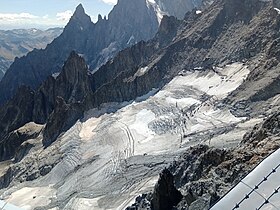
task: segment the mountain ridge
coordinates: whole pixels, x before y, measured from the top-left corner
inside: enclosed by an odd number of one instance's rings
[[[0,108],[0,116],[11,116],[4,122],[0,122],[6,132],[3,136],[11,136],[1,143],[2,148],[8,148],[7,159],[19,155],[20,162],[13,162],[8,170],[0,179],[1,186],[11,193],[26,189],[13,190],[11,186],[29,181],[31,187],[52,186],[43,194],[47,196],[55,192],[56,196],[42,208],[76,208],[80,205],[87,209],[87,203],[106,209],[128,206],[132,198],[155,183],[157,175],[161,171],[160,179],[153,192],[138,197],[135,204],[127,209],[149,209],[151,202],[154,207],[161,209],[165,206],[165,201],[171,201],[168,206],[178,205],[175,209],[207,209],[259,161],[279,147],[279,95],[277,82],[279,73],[278,44],[280,21],[278,12],[274,9],[276,1],[234,0],[217,0],[208,8],[198,13],[194,10],[186,14],[184,20],[179,20],[173,17],[163,17],[158,33],[150,41],[141,41],[134,45],[121,51],[96,72],[89,72],[83,56],[76,52],[71,53],[57,78],[50,77],[35,91],[26,87],[10,103],[5,109]],[[32,120],[38,115],[37,123],[44,124],[39,136],[26,140],[25,136],[9,135],[28,121]],[[19,139],[25,142],[16,149],[10,146]],[[27,104],[28,97],[34,100],[34,104]],[[32,134],[37,135],[38,125]],[[170,191],[177,193],[174,198]],[[169,171],[163,169],[168,167]]]
[[[52,28],[45,30],[41,30],[33,28],[29,29],[24,29],[4,30],[0,30],[0,81],[5,73],[16,57],[21,57],[29,52],[35,48],[39,49],[44,48],[55,38],[62,33],[62,28]]]
[[[177,20],[171,17],[164,20],[170,24],[176,27],[167,29],[168,33],[161,29],[158,31],[164,34],[164,37],[169,37],[165,40],[171,42],[166,46],[164,43],[161,47],[159,44],[161,33],[157,34],[153,40],[146,42],[140,42],[134,46],[120,52],[113,61],[109,62],[98,71],[88,77],[86,87],[91,86],[82,94],[86,96],[82,102],[84,104],[78,113],[97,107],[104,103],[129,101],[147,93],[153,88],[161,88],[183,69],[193,69],[198,66],[204,68],[208,68],[218,63],[229,62],[228,58],[233,62],[240,59],[246,59],[248,55],[243,53],[237,45],[226,53],[222,55],[223,52],[216,52],[220,45],[224,46],[223,37],[227,35],[228,30],[223,28],[224,25],[230,24],[234,26],[243,18],[238,13],[230,11],[228,5],[232,5],[232,0],[218,1],[213,5],[212,10],[215,11],[215,17],[212,12],[205,10],[205,15],[201,16],[193,12],[189,12],[181,25],[176,22]],[[43,104],[37,108],[38,114],[42,111],[40,107],[50,107],[44,116],[38,118],[35,113],[35,122],[45,123],[50,115],[49,123],[60,120],[59,116],[51,115],[51,113],[55,107],[55,96],[49,103]],[[47,138],[52,142],[57,138],[60,133],[65,131],[72,125],[68,122],[66,127],[56,130],[54,136],[46,129],[48,134]],[[262,8],[268,4],[260,2],[259,4],[254,4],[255,9],[252,13],[262,12]],[[177,35],[172,31],[180,28],[182,25],[187,27]],[[149,64],[144,74],[136,73]],[[202,31],[200,38],[192,31]],[[195,23],[204,21],[207,20],[209,25]],[[42,101],[47,101],[48,94],[44,94]],[[188,25],[193,24],[196,26],[189,31]],[[252,7],[252,0],[248,0],[248,7]],[[180,62],[176,62],[178,57],[185,57]],[[225,15],[234,15],[230,18],[225,18]],[[161,28],[167,27],[163,21]],[[71,122],[73,123],[79,118],[75,117]],[[209,20],[209,14],[215,18]],[[246,15],[244,21],[249,21]],[[234,40],[230,40],[227,42],[234,42]],[[244,34],[245,37],[251,34]],[[64,97],[67,103],[68,98]],[[171,38],[176,35],[176,39]],[[240,41],[240,45],[244,44]],[[245,22],[245,25],[250,23]],[[76,106],[74,101],[73,106]],[[217,41],[222,40],[222,42]]]
[[[72,50],[84,55],[87,63],[89,64],[91,71],[95,71],[113,57],[121,50],[134,44],[142,40],[146,41],[150,39],[156,34],[160,22],[158,18],[156,8],[148,1],[144,0],[138,1],[134,0],[130,1],[124,0],[115,5],[109,14],[107,19],[103,19],[100,15],[96,23],[90,22],[90,17],[86,15],[82,5],[78,5],[74,14],[65,28],[63,33],[50,44],[49,44],[45,50],[36,50],[30,53],[26,56],[17,60],[12,64],[7,73],[0,83],[0,104],[2,104],[12,97],[21,84],[28,85],[34,90],[51,74],[59,72],[64,62],[67,58]],[[194,7],[184,7],[183,9],[191,10]],[[13,78],[16,73],[18,78]],[[188,2],[191,0],[184,0],[183,1]]]

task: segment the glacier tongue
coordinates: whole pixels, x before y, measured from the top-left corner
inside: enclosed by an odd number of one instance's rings
[[[231,132],[233,145],[239,143],[234,136],[241,136],[254,124],[254,120],[248,121],[244,118],[238,118],[233,115],[226,106],[221,105],[221,100],[238,87],[250,72],[243,63],[234,63],[225,67],[202,71],[201,70],[183,71],[160,91],[155,90],[143,97],[131,102],[103,104],[99,108],[88,111],[83,119],[79,121],[51,146],[56,147],[62,155],[60,161],[49,174],[32,182],[24,183],[7,191],[6,198],[22,208],[28,201],[31,210],[35,207],[42,206],[46,209],[52,209],[56,207],[60,209],[123,209],[131,203],[137,195],[152,189],[160,171],[180,155],[187,147],[205,142],[212,145],[214,144],[222,147],[226,144],[221,136]],[[50,198],[49,202],[43,203],[36,202],[40,197]],[[32,193],[21,196],[15,196],[28,189]],[[40,195],[35,194],[40,189]]]

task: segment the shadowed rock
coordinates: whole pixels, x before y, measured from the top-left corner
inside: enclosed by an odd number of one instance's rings
[[[27,140],[35,138],[39,135],[42,129],[42,125],[37,125],[34,123],[29,123],[24,126],[16,130],[9,133],[4,137],[3,137],[1,142],[0,143],[0,161],[8,160],[14,157],[17,152],[19,152],[18,149],[21,145],[21,144]],[[24,151],[21,155],[17,154],[22,157],[24,157],[23,153],[26,154]]]
[[[173,206],[176,206],[181,200],[183,196],[182,195],[175,187],[174,184],[174,178],[170,171],[166,169],[161,172],[160,177],[157,184],[156,184],[152,198],[151,204],[153,210],[172,210]]]

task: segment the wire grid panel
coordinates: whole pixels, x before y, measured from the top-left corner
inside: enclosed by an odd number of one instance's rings
[[[247,176],[236,186],[224,197],[215,205],[210,210],[250,210],[248,209],[257,210],[280,210],[280,149],[279,149],[267,158],[261,163]]]

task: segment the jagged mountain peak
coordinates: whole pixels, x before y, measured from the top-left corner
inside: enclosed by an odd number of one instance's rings
[[[88,26],[91,22],[92,24],[90,16],[86,14],[84,7],[83,8],[82,4],[79,4],[76,8],[75,12],[74,13],[66,27],[73,24],[73,21],[76,25],[77,23],[81,26]]]
[[[78,16],[86,14],[85,11],[85,10],[82,4],[79,4],[76,8],[74,14],[74,16]]]
[[[198,16],[195,10],[189,13],[184,22],[172,17],[163,17],[159,31],[155,39],[145,42],[140,42],[132,47],[123,51],[93,74],[86,74],[87,67],[82,57],[70,49],[75,49],[86,56],[105,45],[94,47],[86,35],[83,47],[78,48],[73,44],[75,40],[81,41],[80,33],[73,39],[67,39],[71,44],[67,53],[68,58],[60,74],[56,79],[52,77],[33,94],[26,94],[24,102],[12,101],[0,114],[2,128],[8,128],[5,135],[21,127],[23,123],[32,121],[46,125],[38,139],[26,142],[41,144],[48,148],[38,151],[36,146],[24,157],[23,162],[13,165],[6,174],[8,190],[19,184],[16,192],[25,186],[25,180],[37,187],[47,186],[51,183],[56,184],[50,192],[59,196],[41,208],[49,209],[56,205],[66,208],[82,209],[76,206],[84,201],[71,195],[82,193],[93,198],[85,201],[95,203],[103,195],[101,204],[96,208],[105,209],[124,209],[127,204],[143,185],[143,180],[151,187],[153,176],[173,159],[178,159],[169,171],[164,170],[150,201],[144,203],[151,203],[154,209],[172,208],[183,198],[175,188],[180,184],[184,200],[178,205],[185,205],[179,208],[200,209],[196,207],[209,198],[211,202],[221,196],[221,192],[238,178],[230,172],[236,169],[235,159],[230,160],[234,157],[254,161],[256,156],[252,153],[226,152],[231,150],[213,149],[206,146],[198,146],[183,154],[183,149],[188,149],[190,141],[199,144],[205,142],[211,146],[226,147],[224,138],[238,145],[242,135],[254,122],[259,121],[263,113],[252,114],[251,109],[243,99],[244,92],[238,98],[243,103],[237,107],[225,103],[227,95],[242,83],[252,84],[247,77],[252,67],[255,75],[256,63],[260,65],[270,65],[265,57],[267,51],[274,56],[273,65],[277,62],[279,46],[275,37],[279,37],[279,24],[269,13],[274,8],[267,8],[256,14],[259,5],[253,4],[254,0],[220,0],[228,4],[214,4],[212,8],[203,11]],[[94,31],[101,30],[92,38],[100,44],[105,34],[117,34],[115,41],[124,36],[121,32],[130,27],[129,22],[119,22],[124,18],[115,12],[114,20],[122,26],[127,23],[128,27],[119,29],[113,24],[108,33],[104,33],[102,22],[93,27]],[[13,157],[17,150],[24,151],[12,142],[18,139],[17,136],[0,143],[0,151],[12,151],[8,154],[1,152],[2,159]],[[222,165],[230,167],[218,176],[214,171]],[[126,102],[144,95],[144,101],[130,104]],[[88,46],[94,50],[87,54],[79,49]],[[258,72],[261,77],[273,69],[266,68]],[[55,47],[55,52],[60,51],[65,45],[65,41]],[[246,115],[242,118],[233,114],[244,111]],[[237,91],[248,91],[250,85],[242,87]],[[201,188],[206,195],[202,199],[196,195],[200,195]],[[69,31],[66,38],[73,37],[73,31]],[[239,178],[245,174],[244,170],[237,174]],[[250,152],[254,147],[242,147]],[[268,123],[275,126],[277,119]],[[218,177],[214,187],[212,183],[214,178]],[[110,108],[111,104],[117,104],[117,108]],[[15,127],[10,127],[11,122],[16,122]],[[261,146],[267,144],[263,141],[257,144]],[[269,23],[278,23],[276,28]],[[81,182],[77,182],[77,177],[82,177]],[[273,98],[273,104],[280,98]],[[136,21],[144,16],[136,16]],[[259,82],[251,88],[259,87]],[[30,162],[35,164],[30,170]],[[33,195],[29,195],[30,200],[34,200]],[[111,19],[105,22],[111,25]],[[243,161],[237,168],[242,168]],[[160,89],[157,93],[150,91]],[[192,201],[190,208],[186,205]],[[129,36],[122,40],[130,40]],[[145,18],[139,23],[145,23]],[[270,78],[276,75],[268,74]],[[39,179],[33,182],[29,179]],[[19,118],[21,113],[26,114]],[[100,170],[95,169],[100,166]]]
[[[78,54],[74,51],[73,50],[70,54],[70,55],[66,61],[62,71],[63,74],[65,70],[66,71],[71,71],[71,72],[74,76],[76,72],[87,72],[88,70],[88,68],[84,59],[83,57]]]
[[[132,18],[133,16],[131,15],[135,13],[132,12],[138,12],[136,13],[143,12],[143,9],[146,9],[147,4],[146,0],[119,0],[117,4],[115,5],[113,10],[109,13],[109,18],[112,17],[114,17],[115,14],[118,14],[123,16],[125,15],[129,15],[128,17]],[[125,14],[127,13],[132,13],[130,14]],[[134,9],[138,8],[137,9],[137,10]],[[139,18],[141,17],[136,17]]]
[[[97,70],[106,62],[117,54],[117,52],[142,40],[146,41],[152,38],[156,33],[164,13],[157,4],[155,0],[119,0],[106,19],[99,16],[99,20],[96,24],[92,23],[90,18],[85,12],[83,7],[80,3],[61,35],[50,44],[44,50],[34,51],[26,56],[16,60],[7,71],[4,78],[0,81],[0,105],[13,97],[17,89],[22,84],[27,85],[35,89],[39,87],[46,78],[56,72],[60,71],[63,64],[69,54],[73,50],[83,54],[86,61],[92,71]],[[171,0],[165,8],[171,8],[175,7]],[[191,7],[182,8],[183,14],[193,8]],[[170,11],[166,14],[172,14]],[[184,1],[192,1],[190,0],[181,0]],[[14,75],[17,75],[16,79]]]

